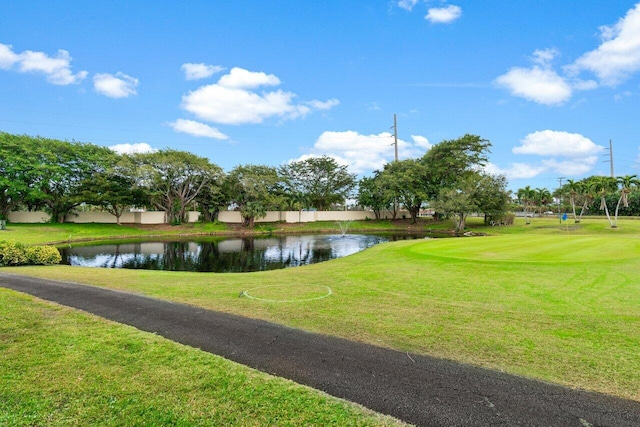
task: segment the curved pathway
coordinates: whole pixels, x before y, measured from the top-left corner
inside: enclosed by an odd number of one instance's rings
[[[433,426],[640,426],[640,402],[621,399],[606,395],[576,390],[453,362],[386,349],[328,336],[306,332],[266,322],[112,290],[89,286],[0,273],[0,286],[26,293],[84,311],[183,343],[280,377],[284,377],[416,425]]]

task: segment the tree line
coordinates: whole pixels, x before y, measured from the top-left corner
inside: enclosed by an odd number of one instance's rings
[[[571,215],[575,223],[580,223],[585,213],[589,211],[594,214],[606,216],[611,227],[616,228],[619,216],[640,216],[640,181],[635,174],[616,177],[602,176],[592,176],[577,180],[568,179],[566,184],[551,193],[547,188],[532,188],[528,186],[521,188],[517,191],[517,200],[522,205],[525,212],[532,211],[537,207],[540,213],[543,206],[549,206],[555,199],[559,200],[565,211]]]
[[[119,154],[107,148],[91,144],[4,133],[0,133],[0,218],[6,219],[13,210],[47,211],[54,222],[63,222],[67,216],[84,203],[112,213],[119,223],[121,215],[130,207],[151,208],[166,212],[167,222],[177,224],[185,221],[188,210],[198,208],[205,222],[215,220],[219,211],[230,207],[240,211],[245,226],[253,226],[254,219],[262,217],[270,210],[326,210],[337,204],[344,205],[346,199],[354,197],[361,206],[372,209],[378,219],[383,210],[390,210],[395,218],[399,209],[407,209],[415,223],[422,207],[429,206],[443,216],[454,216],[459,229],[463,229],[466,216],[472,212],[483,212],[487,221],[497,219],[505,213],[509,199],[505,177],[485,174],[481,169],[487,160],[490,142],[474,135],[466,135],[456,140],[442,141],[420,158],[392,162],[370,176],[359,180],[335,159],[326,156],[309,158],[277,167],[262,165],[238,165],[227,173],[208,159],[188,152],[168,149],[147,153]]]

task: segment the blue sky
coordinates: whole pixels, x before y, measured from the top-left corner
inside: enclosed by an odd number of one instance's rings
[[[526,186],[556,188],[560,177],[575,179],[595,174],[609,174],[609,139],[613,141],[615,175],[640,174],[640,3],[636,0],[522,0],[514,3],[501,0],[425,1],[421,0],[175,1],[54,1],[6,0],[0,10],[0,131],[93,143],[125,150],[178,149],[201,155],[228,170],[239,164],[277,165],[315,155],[331,155],[362,176],[393,160],[393,114],[397,115],[400,158],[419,157],[434,143],[474,133],[493,142],[488,171],[507,174],[511,190]]]

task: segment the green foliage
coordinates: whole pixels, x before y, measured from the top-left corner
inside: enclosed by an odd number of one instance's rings
[[[305,208],[314,207],[320,210],[327,210],[332,204],[343,203],[345,199],[349,197],[356,183],[355,175],[348,172],[346,165],[339,165],[335,159],[327,156],[313,157],[301,161],[297,161],[281,166],[278,171],[282,178],[285,192],[290,195],[304,195],[305,199],[310,205]]]
[[[59,264],[61,260],[61,256],[59,252],[55,247],[47,246],[25,246],[18,242],[10,241],[0,241],[0,266],[38,265],[52,265]]]
[[[236,204],[243,218],[243,225],[253,228],[255,218],[260,218],[265,216],[269,207],[278,205],[278,193],[277,189],[280,181],[276,168],[262,165],[241,165],[236,167],[229,173],[225,182],[227,186],[225,190],[229,196],[231,201]]]

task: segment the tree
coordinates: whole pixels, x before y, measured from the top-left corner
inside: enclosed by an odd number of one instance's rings
[[[91,178],[84,181],[81,186],[80,197],[85,202],[102,208],[116,217],[117,224],[120,224],[120,218],[127,208],[134,206],[140,206],[146,204],[148,200],[143,189],[136,187],[135,178],[130,175],[119,173],[117,167],[112,169],[94,174]]]
[[[213,174],[210,180],[202,188],[195,200],[197,203],[204,222],[217,221],[220,209],[230,204],[229,196],[225,191],[226,186],[225,182],[227,178],[221,171],[219,174]]]
[[[230,198],[231,202],[236,204],[243,218],[243,225],[248,227],[253,228],[255,219],[264,217],[269,207],[273,206],[275,201],[275,190],[281,180],[276,169],[272,167],[260,165],[243,165],[235,167],[229,174],[226,183],[227,191]]]
[[[530,204],[532,204],[535,199],[535,190],[530,187],[531,186],[527,186],[517,190],[517,196],[519,200],[523,203],[524,207],[524,212],[526,218],[527,216],[527,209]]]
[[[536,188],[534,191],[534,200],[539,209],[538,212],[540,215],[542,212],[542,208],[550,203],[552,199],[552,196],[549,190],[545,188]]]
[[[149,194],[151,203],[157,208],[166,212],[168,223],[181,223],[185,221],[187,208],[197,197],[205,186],[216,179],[222,172],[221,168],[206,159],[187,152],[169,149],[148,153],[138,153],[130,156],[139,184],[145,187]]]
[[[443,188],[455,188],[455,184],[460,180],[480,169],[486,164],[491,143],[476,135],[467,134],[455,140],[445,140],[433,146],[419,161],[427,168],[428,172],[426,183],[427,199],[435,199]]]
[[[614,225],[617,226],[618,214],[621,203],[625,208],[629,208],[628,196],[631,192],[632,188],[639,185],[640,181],[638,180],[636,175],[628,175],[617,178],[617,183],[621,186],[620,191],[620,196],[617,203],[615,211],[614,220]]]
[[[52,222],[64,222],[65,216],[84,201],[81,194],[83,183],[97,174],[104,172],[115,160],[117,154],[105,147],[101,147],[91,144],[72,143],[63,141],[43,139],[39,138],[40,147],[36,153],[36,157],[39,165],[34,172],[29,195],[26,201],[41,203],[45,206],[45,210],[50,213]]]
[[[344,202],[355,186],[356,182],[355,174],[349,173],[346,165],[339,165],[335,159],[327,156],[313,157],[300,161],[296,161],[280,167],[278,171],[282,178],[285,192],[289,194],[304,194],[311,204],[319,210],[327,210],[332,204]]]
[[[566,188],[569,193],[569,199],[572,209],[575,224],[581,221],[577,218],[576,209],[576,199],[577,195],[581,192],[583,186],[578,182],[568,178],[568,182]]]
[[[477,183],[473,194],[477,207],[477,212],[484,214],[484,222],[486,226],[493,221],[500,222],[504,217],[507,212],[508,204],[511,198],[510,193],[507,189],[507,181],[505,175],[493,175],[485,173],[478,173]]]
[[[8,133],[0,132],[0,219],[7,219],[10,212],[27,200],[35,179],[34,175],[39,165],[36,158],[36,153],[40,146],[37,139],[22,135],[13,135]]]
[[[385,209],[389,209],[393,203],[393,199],[389,197],[389,196],[382,185],[380,176],[381,172],[375,170],[374,177],[369,178],[365,177],[360,180],[358,187],[358,193],[357,197],[359,205],[370,208],[374,213],[376,221],[381,218],[381,212]]]
[[[601,200],[600,209],[604,210],[610,225],[612,228],[616,228],[616,226],[611,219],[608,207],[606,201],[606,197],[617,190],[617,182],[615,178],[604,176],[593,177],[593,190]]]
[[[427,182],[427,168],[421,161],[414,159],[407,159],[386,164],[379,178],[381,187],[385,189],[391,200],[395,200],[406,209],[410,213],[413,223],[417,223],[417,217],[422,206],[428,199]]]

